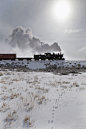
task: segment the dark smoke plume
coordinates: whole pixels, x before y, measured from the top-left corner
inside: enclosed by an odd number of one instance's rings
[[[48,44],[40,41],[40,39],[34,36],[33,35],[31,29],[29,28],[26,29],[22,27],[18,27],[14,29],[11,35],[8,36],[5,41],[11,45],[11,47],[15,48],[17,46],[19,49],[23,50],[28,49],[28,51],[31,51],[31,49],[33,54],[38,53],[53,52],[61,52],[61,50],[60,45],[59,47],[57,42],[56,44],[56,42],[51,45]]]

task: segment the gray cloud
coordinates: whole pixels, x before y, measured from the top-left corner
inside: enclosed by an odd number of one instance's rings
[[[53,52],[60,52],[61,50],[60,45],[59,47],[57,42],[56,44],[56,42],[51,45],[50,45],[47,43],[41,42],[41,41],[38,37],[34,36],[33,37],[32,30],[29,28],[24,28],[20,26],[20,27],[15,28],[12,33],[12,34],[9,35],[5,40],[10,46],[14,48],[18,47],[19,49],[23,50],[28,49],[26,50],[31,51],[31,49],[33,54],[38,53]]]
[[[64,32],[65,34],[78,33],[82,31],[82,29],[68,29],[70,30],[66,29]]]

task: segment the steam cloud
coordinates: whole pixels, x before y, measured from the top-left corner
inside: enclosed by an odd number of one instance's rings
[[[24,50],[28,50],[28,52],[30,51],[31,53],[31,50],[33,54],[39,53],[52,52],[60,52],[61,50],[60,45],[59,47],[57,42],[56,44],[56,42],[51,45],[48,44],[40,41],[40,39],[34,36],[33,37],[32,30],[29,28],[26,29],[22,27],[18,27],[14,29],[11,35],[8,36],[5,40],[8,44],[9,42],[9,46],[10,44],[12,48],[16,48],[17,47],[19,49]]]

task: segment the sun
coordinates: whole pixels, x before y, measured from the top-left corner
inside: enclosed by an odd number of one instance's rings
[[[53,7],[53,15],[60,20],[64,20],[64,19],[68,18],[71,11],[70,4],[69,5],[68,1],[60,1],[56,3],[55,4]]]

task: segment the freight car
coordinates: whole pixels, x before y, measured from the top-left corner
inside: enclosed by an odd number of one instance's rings
[[[0,60],[3,60],[1,59],[6,60],[15,60],[16,58],[16,54],[0,54]]]

